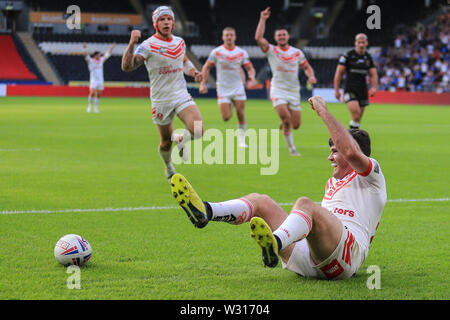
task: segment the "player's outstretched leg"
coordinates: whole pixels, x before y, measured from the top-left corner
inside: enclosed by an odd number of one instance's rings
[[[279,258],[278,257],[278,246],[277,241],[267,223],[262,218],[258,217],[253,217],[250,221],[250,233],[252,238],[254,238],[262,250],[262,258],[265,266],[273,268],[277,266]]]
[[[205,205],[198,195],[184,176],[178,173],[177,173],[172,176],[171,181],[171,188],[172,194],[177,202],[183,209],[186,213],[192,223],[198,228],[202,228],[206,226],[208,222],[207,213]]]

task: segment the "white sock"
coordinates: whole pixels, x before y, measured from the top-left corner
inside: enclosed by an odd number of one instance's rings
[[[241,144],[245,143],[246,129],[246,124],[238,124],[238,142]]]
[[[88,109],[90,109],[92,105],[92,97],[88,97]]]
[[[352,120],[350,122],[350,126],[358,128],[360,127],[360,123],[358,122],[356,122]]]
[[[98,111],[99,99],[100,98],[94,98],[94,101],[95,105],[94,110]]]
[[[311,230],[312,226],[312,220],[309,215],[302,211],[294,208],[284,222],[272,233],[275,235],[281,240],[282,246],[279,250],[283,249],[292,243],[296,241],[300,240],[304,238],[308,235]]]
[[[166,169],[170,172],[175,172],[175,169],[172,163],[171,156],[171,150],[168,151],[164,151],[159,148],[159,152],[161,159],[162,159]]]
[[[221,221],[226,222],[237,225],[246,222],[250,221],[253,216],[253,206],[247,199],[242,198],[216,203],[208,202],[211,208],[212,214],[211,221]]]
[[[289,135],[283,135],[284,138],[289,149],[290,150],[295,149],[295,147],[293,139],[293,135],[292,130]]]
[[[243,130],[245,133],[246,129],[246,123],[242,124],[238,124],[238,129]]]

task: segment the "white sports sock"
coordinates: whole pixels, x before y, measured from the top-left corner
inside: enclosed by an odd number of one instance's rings
[[[175,169],[172,163],[171,156],[171,150],[167,151],[164,151],[159,148],[159,152],[161,159],[162,159],[166,169],[171,172],[175,172]]]
[[[290,150],[295,149],[295,147],[293,139],[293,135],[292,130],[289,135],[283,135],[284,138],[289,149]]]
[[[238,124],[238,129],[240,129],[244,131],[245,133],[246,129],[246,123],[242,124]]]
[[[223,202],[216,203],[208,202],[211,208],[212,214],[211,221],[221,221],[226,222],[237,225],[246,222],[250,221],[253,216],[253,206],[247,199],[242,198],[238,199],[235,199]]]
[[[99,99],[100,98],[94,98],[95,107],[94,108],[95,111],[98,111]]]
[[[243,144],[245,143],[246,129],[246,124],[238,124],[238,140],[239,144]]]
[[[88,108],[91,108],[92,104],[92,97],[89,96],[88,99]]]
[[[292,243],[296,241],[300,240],[304,238],[308,235],[311,230],[312,226],[312,220],[310,216],[304,212],[294,208],[284,222],[272,233],[275,235],[281,240],[282,246],[279,250],[283,249]]]
[[[360,123],[358,122],[356,122],[352,120],[350,122],[350,126],[353,127],[358,128],[360,127]]]

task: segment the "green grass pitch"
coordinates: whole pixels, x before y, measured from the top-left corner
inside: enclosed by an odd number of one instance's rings
[[[371,133],[373,155],[380,163],[386,178],[389,199],[368,256],[355,278],[348,281],[327,282],[302,278],[278,266],[274,269],[263,268],[259,249],[249,235],[249,224],[234,226],[224,223],[211,223],[204,229],[195,229],[171,196],[158,152],[159,137],[151,118],[149,99],[101,98],[99,114],[86,113],[87,98],[24,98],[0,97],[0,299],[141,299],[152,300],[213,299],[250,300],[357,299],[449,299],[450,205],[449,201],[450,161],[450,108],[441,106],[372,105],[366,109],[362,127]],[[239,197],[252,192],[269,194],[289,212],[291,203],[303,195],[320,202],[325,184],[332,171],[328,159],[328,134],[325,126],[307,104],[303,102],[302,127],[293,135],[301,157],[291,157],[280,134],[280,167],[277,175],[260,175],[260,165],[180,164],[176,169],[187,177],[204,200],[219,201]],[[53,248],[58,238],[69,233],[81,234],[93,246],[93,257],[87,266],[81,269],[81,289],[68,290],[66,268],[59,265],[53,257]],[[269,101],[249,100],[246,107],[248,129],[278,129],[279,120]],[[236,115],[228,122],[222,122],[215,99],[195,99],[203,115],[205,128],[236,129]],[[368,290],[368,267],[374,265],[380,268],[381,289]],[[344,104],[330,104],[329,109],[347,127],[350,114]],[[181,121],[175,119],[175,128],[181,128]]]

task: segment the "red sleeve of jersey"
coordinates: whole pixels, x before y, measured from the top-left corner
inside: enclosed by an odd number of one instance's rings
[[[263,50],[262,49],[263,53],[267,53],[270,49],[270,43],[267,47],[267,50]]]
[[[371,159],[369,159],[369,165],[367,169],[362,173],[358,173],[359,175],[364,176],[364,177],[369,175],[372,170],[373,165]]]

